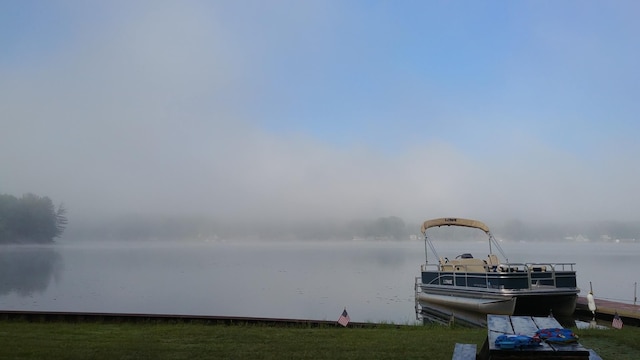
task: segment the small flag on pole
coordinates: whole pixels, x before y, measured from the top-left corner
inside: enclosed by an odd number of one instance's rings
[[[347,326],[350,321],[350,318],[345,308],[342,313],[337,322],[341,325],[345,327]]]
[[[612,323],[612,327],[616,328],[617,329],[622,329],[623,325],[623,324],[622,320],[616,310]]]

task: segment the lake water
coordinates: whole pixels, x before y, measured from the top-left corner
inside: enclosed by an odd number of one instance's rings
[[[19,310],[101,312],[232,316],[326,320],[336,320],[346,306],[352,321],[415,324],[414,281],[425,258],[423,241],[383,242],[355,241],[333,242],[199,242],[60,242],[51,246],[0,246],[0,310]],[[634,302],[634,283],[640,279],[640,243],[532,243],[508,242],[501,244],[512,262],[575,262],[582,296],[586,296],[592,281],[595,297]],[[487,242],[447,242],[434,244],[440,255],[451,257],[467,251],[483,259],[488,253]]]

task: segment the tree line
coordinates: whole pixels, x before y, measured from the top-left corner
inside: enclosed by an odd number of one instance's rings
[[[419,225],[407,224],[400,218],[394,216],[355,220],[309,220],[281,221],[257,219],[248,222],[243,219],[224,221],[205,216],[161,216],[145,214],[123,215],[113,218],[105,218],[94,222],[90,221],[77,223],[64,235],[68,239],[136,240],[165,240],[188,239],[219,240],[219,239],[250,240],[349,240],[353,239],[366,240],[404,240],[419,232]]]
[[[28,193],[19,198],[12,195],[4,194],[0,194],[0,243],[48,243],[52,242],[54,238],[61,236],[65,229],[67,223],[66,210],[61,203],[57,208],[50,198]]]

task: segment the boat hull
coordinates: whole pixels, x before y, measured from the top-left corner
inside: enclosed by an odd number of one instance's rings
[[[511,315],[515,312],[516,298],[492,299],[473,298],[450,295],[443,295],[427,293],[422,292],[418,294],[418,301],[422,304],[435,304],[448,307],[453,309],[457,309],[486,314],[498,314]]]
[[[454,287],[432,287],[423,285],[421,291],[417,293],[417,299],[422,306],[434,304],[451,308],[488,314],[515,315],[544,316],[551,314],[562,316],[570,316],[575,310],[577,298],[577,292],[546,289],[540,290],[528,290],[508,292],[502,292],[483,289],[464,288],[458,289]]]

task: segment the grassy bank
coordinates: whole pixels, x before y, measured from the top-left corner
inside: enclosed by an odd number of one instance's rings
[[[482,344],[486,335],[484,329],[452,328],[440,326],[403,326],[383,325],[373,328],[306,327],[280,327],[253,325],[209,325],[201,323],[71,323],[52,322],[38,323],[14,320],[0,321],[0,358],[7,359],[230,359],[450,359],[455,342]],[[621,331],[609,330],[591,330],[579,331],[583,345],[595,349],[605,359],[640,359],[640,344],[637,340],[640,333],[639,328],[626,328]]]

